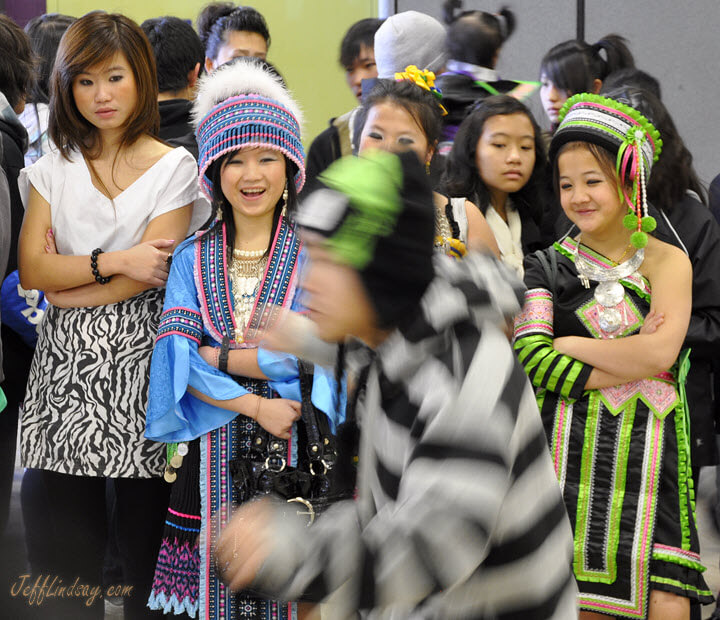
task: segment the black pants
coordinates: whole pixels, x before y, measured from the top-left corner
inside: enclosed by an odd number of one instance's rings
[[[7,399],[7,408],[0,413],[0,538],[3,533],[7,524],[14,473],[19,409],[25,395],[25,390],[33,354],[33,350],[24,343],[19,335],[5,325],[1,325],[0,330],[3,355],[3,366],[4,380],[2,387]]]
[[[47,586],[48,593],[55,578],[56,594],[61,586],[67,586],[69,595],[62,597],[58,595],[46,600],[47,610],[54,609],[48,618],[90,618],[102,620],[104,613],[103,597],[107,584],[103,584],[103,564],[108,536],[108,523],[106,505],[106,479],[66,475],[43,470],[42,474],[49,503],[48,523],[52,530],[52,543],[45,553],[45,560],[41,564],[52,569]],[[169,496],[169,485],[162,479],[120,479],[112,479],[115,488],[117,540],[124,578],[125,592],[112,592],[108,594],[124,595],[124,619],[129,620],[162,617],[158,612],[151,612],[146,606],[152,583]]]

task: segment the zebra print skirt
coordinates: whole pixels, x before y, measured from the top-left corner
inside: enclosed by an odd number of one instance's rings
[[[150,363],[164,296],[162,289],[151,289],[122,302],[91,308],[59,308],[49,304],[44,318],[30,372],[23,409],[21,432],[22,461],[24,466],[83,476],[148,478],[162,475],[165,457],[164,445],[144,439]]]

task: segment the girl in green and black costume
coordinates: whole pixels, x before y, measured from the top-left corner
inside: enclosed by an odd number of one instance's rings
[[[565,214],[581,232],[576,238],[568,238],[526,259],[526,302],[515,328],[515,349],[535,387],[549,445],[574,532],[574,569],[580,592],[581,619],[609,616],[671,620],[689,619],[690,603],[707,603],[713,599],[702,576],[691,475],[684,379],[687,372],[687,352],[680,351],[690,319],[692,269],[683,252],[648,235],[656,224],[647,214],[645,189],[651,166],[663,146],[659,134],[648,120],[631,107],[611,99],[585,94],[568,99],[550,149],[556,188]]]

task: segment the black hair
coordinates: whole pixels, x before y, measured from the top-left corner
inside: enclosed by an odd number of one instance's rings
[[[40,104],[49,104],[50,90],[49,82],[61,38],[67,29],[77,18],[56,13],[48,13],[31,19],[25,26],[25,30],[30,40],[31,47],[37,63],[33,82],[27,97],[29,103]]]
[[[231,151],[214,161],[211,165],[206,174],[210,179],[213,185],[212,215],[211,220],[219,213],[226,225],[227,261],[232,259],[236,231],[233,215],[233,208],[223,193],[221,187],[221,175],[223,164],[231,159],[238,151]],[[283,155],[286,166],[286,181],[288,193],[286,212],[288,220],[292,221],[298,205],[297,189],[295,183],[295,176],[298,171],[297,165],[288,158]],[[282,196],[275,207],[272,226],[271,241],[274,237],[276,232],[283,206]],[[211,230],[221,224],[218,222]]]
[[[684,197],[688,189],[694,192],[700,197],[702,202],[706,202],[706,192],[700,182],[693,165],[693,157],[683,141],[669,112],[661,100],[650,92],[632,87],[603,91],[603,95],[634,107],[649,120],[659,132],[663,143],[658,161],[653,165],[647,187],[647,200],[656,207],[666,211],[672,210]]]
[[[593,92],[594,80],[604,81],[609,74],[620,69],[635,67],[634,59],[623,37],[615,34],[610,34],[591,45],[583,41],[572,40],[561,43],[550,49],[542,59],[540,67],[540,75],[546,77],[560,90],[564,90],[571,96],[578,93]],[[603,51],[606,58],[601,55]]]
[[[658,99],[661,99],[661,87],[659,81],[651,75],[639,69],[633,67],[629,67],[614,71],[604,80],[601,92],[608,92],[625,87],[630,87],[649,92]]]
[[[26,97],[32,84],[34,73],[34,58],[29,39],[26,33],[10,18],[0,13],[0,92],[4,95],[12,108],[16,108]]]
[[[449,25],[446,43],[446,49],[451,59],[486,67],[494,67],[498,52],[503,43],[510,37],[516,27],[516,21],[514,13],[506,7],[502,8],[498,14],[494,14],[481,11],[463,11],[456,13],[462,6],[462,0],[446,0],[443,6],[443,15],[445,23]]]
[[[529,119],[534,132],[535,163],[529,181],[517,192],[510,195],[516,207],[530,214],[533,219],[539,223],[543,214],[545,201],[544,196],[546,161],[545,149],[541,131],[535,119],[527,106],[513,97],[506,95],[494,95],[482,100],[460,125],[447,161],[441,184],[446,193],[452,197],[466,197],[477,205],[484,214],[491,200],[490,192],[481,178],[476,166],[476,150],[486,122],[490,117],[522,113]]]
[[[355,60],[359,55],[363,46],[373,49],[374,45],[374,35],[384,20],[375,18],[367,18],[358,21],[351,26],[343,37],[340,48],[339,61],[340,65],[346,69],[351,68]]]
[[[214,2],[205,6],[199,15],[197,21],[197,29],[205,51],[205,56],[213,60],[217,58],[219,48],[226,40],[226,32],[243,31],[257,33],[264,39],[269,49],[271,40],[269,30],[264,17],[254,8],[247,6],[238,7],[231,2]]]
[[[198,62],[202,68],[205,54],[199,36],[188,22],[179,18],[171,16],[165,16],[145,20],[141,26],[149,41],[156,59],[159,92],[175,92],[180,91],[188,87],[188,74],[196,68]]]
[[[429,146],[435,147],[440,137],[442,128],[442,113],[439,100],[431,93],[423,89],[412,82],[406,80],[398,81],[386,79],[378,79],[371,91],[363,98],[361,116],[360,133],[367,119],[367,115],[372,107],[382,102],[389,101],[402,107],[411,115],[426,136]]]

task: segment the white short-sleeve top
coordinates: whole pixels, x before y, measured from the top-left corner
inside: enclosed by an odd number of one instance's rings
[[[200,197],[196,161],[186,149],[179,147],[165,154],[141,176],[111,201],[93,185],[88,165],[80,153],[72,152],[70,162],[58,152],[48,153],[31,166],[22,170],[18,182],[23,201],[26,206],[31,184],[50,205],[52,226],[58,252],[67,255],[88,255],[97,247],[107,252],[127,249],[139,243],[150,221],[161,215],[196,201]]]

